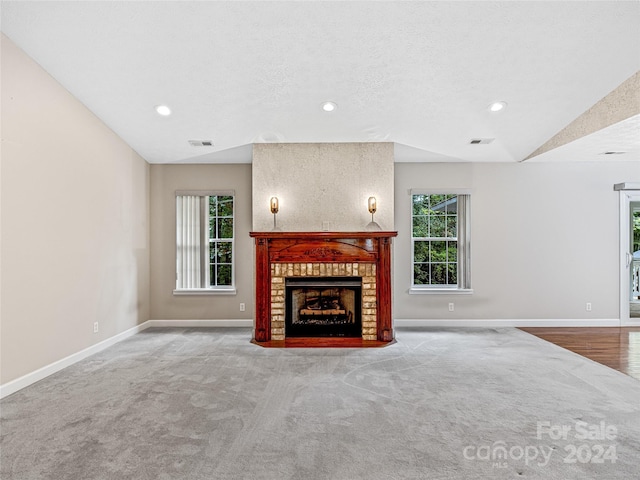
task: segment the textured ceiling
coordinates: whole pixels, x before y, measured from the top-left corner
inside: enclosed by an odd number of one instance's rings
[[[578,141],[567,143],[545,153],[527,160],[528,162],[571,161],[601,161],[634,160],[640,161],[640,114],[625,121],[609,126],[583,137]],[[640,174],[640,162],[639,164],[638,174]]]
[[[521,161],[640,69],[640,3],[635,1],[578,2],[453,2],[254,2],[128,1],[88,2],[2,2],[2,31],[149,162],[250,162],[252,142],[396,142],[396,161]],[[604,135],[584,147],[575,142],[572,157],[600,153],[589,149],[611,150]],[[637,122],[616,132],[637,147]],[[505,112],[489,113],[486,107],[496,99],[509,103]],[[174,114],[164,119],[153,111],[156,104],[169,104]],[[215,147],[193,147],[187,142],[194,139],[213,140]],[[339,105],[333,113],[322,112],[320,104],[328,99]],[[496,138],[490,145],[469,145],[471,138]]]

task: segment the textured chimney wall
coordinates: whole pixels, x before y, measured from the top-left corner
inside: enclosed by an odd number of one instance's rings
[[[277,220],[277,227],[284,231],[363,231],[371,219],[366,202],[371,195],[377,197],[378,209],[374,218],[383,230],[394,230],[394,143],[311,143],[307,144],[255,144],[253,152],[252,176],[253,208],[253,231],[269,231],[273,229],[273,216],[270,211],[269,201],[272,196],[277,196],[280,204]]]

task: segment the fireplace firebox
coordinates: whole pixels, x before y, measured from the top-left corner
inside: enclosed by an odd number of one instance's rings
[[[295,277],[285,279],[285,329],[287,337],[361,337],[362,333],[361,309],[362,301],[362,277],[339,277],[303,278]]]

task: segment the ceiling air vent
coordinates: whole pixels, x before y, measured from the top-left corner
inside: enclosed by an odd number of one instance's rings
[[[493,138],[481,138],[477,139],[471,139],[470,143],[471,145],[488,144],[492,143],[495,139]]]
[[[189,140],[189,144],[192,146],[197,147],[209,147],[214,146],[213,142],[210,140]]]
[[[619,155],[624,154],[627,152],[617,151],[604,151],[606,152],[602,152],[601,155]]]

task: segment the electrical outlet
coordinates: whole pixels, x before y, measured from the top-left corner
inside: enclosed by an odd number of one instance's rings
[[[93,332],[94,334],[99,332],[99,324],[98,322],[94,322],[93,327]]]
[[[245,303],[240,303],[239,306],[240,311],[243,312],[246,310],[246,306]]]
[[[454,303],[449,303],[448,306],[448,310],[451,312],[455,311],[454,310]]]
[[[325,231],[329,231],[330,227],[330,222],[328,221],[323,221],[322,224],[322,230]]]
[[[587,304],[586,302],[586,311],[592,311],[592,305],[589,301]]]

